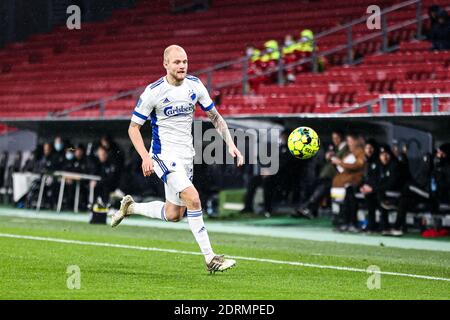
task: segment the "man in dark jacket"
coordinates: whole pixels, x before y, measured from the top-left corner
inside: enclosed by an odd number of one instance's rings
[[[63,163],[63,170],[65,171],[78,173],[83,174],[88,174],[88,164],[87,159],[85,155],[85,150],[83,145],[79,144],[76,148],[71,147],[73,146],[68,146],[65,151],[65,159]],[[75,187],[76,182],[70,179],[66,179],[67,188],[67,192],[64,193],[65,197],[65,202],[64,203],[67,208],[69,208],[73,205],[74,201]],[[86,200],[88,187],[88,181],[84,180],[80,180],[80,197],[79,206],[82,210],[86,208],[87,204]]]
[[[440,146],[436,152],[435,167],[432,173],[431,190],[432,196],[436,199],[438,203],[450,204],[450,143],[445,143]]]
[[[407,231],[406,221],[406,216],[407,212],[415,207],[418,203],[422,203],[427,206],[430,211],[435,214],[439,212],[439,203],[450,204],[450,143],[445,143],[437,149],[434,161],[434,168],[429,155],[425,155],[423,159],[423,164],[421,169],[414,182],[406,184],[402,191],[397,218],[395,226],[395,231],[396,235],[401,235]]]
[[[35,167],[34,172],[41,174],[50,173],[59,169],[59,162],[58,158],[54,152],[51,143],[43,143],[43,152],[42,156],[36,163]],[[55,205],[56,201],[57,193],[57,186],[52,176],[47,176],[45,182],[44,196],[43,200],[46,207],[51,208]]]
[[[446,11],[440,10],[437,14],[437,22],[433,26],[431,30],[430,40],[432,41],[432,50],[450,50],[450,24],[449,17]]]
[[[101,177],[101,180],[95,183],[95,187],[94,191],[95,195],[95,199],[102,204],[107,205],[109,201],[109,197],[110,193],[116,189],[119,183],[120,176],[116,162],[109,159],[108,151],[104,146],[99,146],[97,152],[98,161],[95,173]]]
[[[377,142],[373,139],[369,139],[366,143],[364,149],[365,154],[366,158],[366,165],[362,184],[359,190],[364,196],[366,203],[368,211],[368,223],[365,231],[370,232],[376,232],[376,224],[375,217],[378,200],[377,194],[376,192],[380,177],[380,166],[378,146]]]
[[[377,188],[379,207],[381,214],[381,229],[384,235],[396,235],[395,232],[390,229],[388,218],[388,210],[394,209],[394,206],[392,205],[393,199],[389,193],[392,192],[399,192],[404,181],[402,180],[399,162],[392,152],[389,145],[382,145],[379,150],[380,168],[380,176]]]

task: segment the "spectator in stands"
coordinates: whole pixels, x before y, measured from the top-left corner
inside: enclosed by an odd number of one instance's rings
[[[300,32],[300,37],[298,41],[294,50],[294,53],[296,57],[296,60],[300,60],[311,56],[314,49],[314,33],[309,29],[305,29]],[[297,65],[296,72],[299,73],[312,70],[312,63],[306,63],[298,66]]]
[[[4,185],[5,181],[5,175],[7,167],[8,159],[8,153],[7,151],[3,151],[0,157],[0,187],[1,189]]]
[[[293,36],[289,34],[285,36],[283,47],[282,49],[283,59],[284,64],[287,65],[294,63],[297,59],[296,58],[295,51],[297,48],[297,44],[294,40]],[[292,68],[286,68],[286,77],[287,81],[291,82],[295,82],[296,77],[295,76],[295,67],[290,67]]]
[[[437,14],[437,19],[436,23],[432,26],[431,32],[430,39],[432,43],[432,50],[450,50],[450,22],[449,17],[447,12],[441,9]]]
[[[123,168],[125,159],[124,158],[124,153],[119,147],[112,139],[109,135],[105,135],[101,137],[100,142],[100,146],[104,147],[104,149],[108,152],[108,156],[109,160],[110,161],[114,162],[119,173],[120,174]]]
[[[42,156],[42,151],[43,147],[42,145],[38,145],[34,151],[30,153],[29,157],[26,160],[24,165],[22,169],[23,172],[35,172],[37,168],[37,164],[38,162]]]
[[[89,170],[87,156],[86,158],[85,152],[85,148],[83,144],[78,144],[75,149],[74,154],[74,158],[72,170],[74,172],[80,173],[87,174]]]
[[[406,145],[406,144],[400,146],[397,141],[394,141],[393,145],[392,146],[392,153],[396,158],[398,161],[400,173],[400,179],[403,181],[410,181],[411,179],[411,175],[408,156],[407,157],[408,149]]]
[[[262,71],[274,70],[275,71],[279,61],[280,57],[280,52],[278,42],[275,40],[270,40],[264,43],[264,50],[261,57],[261,67]],[[278,73],[274,71],[273,73],[264,77],[266,83],[276,83],[278,78],[277,79]]]
[[[389,210],[393,210],[397,209],[396,203],[399,201],[392,193],[399,193],[405,180],[402,180],[400,166],[399,162],[393,153],[389,145],[384,144],[380,146],[380,177],[377,190],[378,194],[379,209],[381,213],[380,226],[383,235],[398,235],[398,232],[390,228],[388,217]]]
[[[44,143],[42,147],[43,150],[42,157],[37,161],[35,170],[34,171],[39,173],[43,173],[50,172],[57,170],[57,169],[59,162],[57,157],[53,150],[52,145],[49,143]]]
[[[432,179],[431,190],[433,197],[437,198],[438,202],[442,204],[450,204],[450,143],[445,143],[440,146],[437,151],[436,155],[435,168],[432,174]]]
[[[61,136],[56,136],[54,139],[53,147],[53,151],[55,159],[56,159],[55,168],[56,170],[61,169],[62,169],[65,157],[65,143]]]
[[[251,44],[246,47],[246,55],[249,60],[249,67],[247,71],[249,78],[249,83],[250,91],[255,92],[253,93],[258,93],[260,85],[264,82],[264,76],[259,75],[262,71],[261,51],[255,47]]]
[[[41,174],[53,172],[59,168],[59,162],[58,158],[56,154],[53,150],[52,144],[48,143],[44,143],[42,157],[36,162],[36,166],[34,171]],[[45,207],[51,208],[55,206],[56,200],[57,195],[56,184],[52,176],[47,176],[45,181],[45,185],[43,203]]]
[[[65,171],[73,171],[74,153],[74,147],[71,145],[66,145],[64,151],[64,159],[62,163],[61,169]]]
[[[399,202],[396,222],[393,230],[392,235],[401,236],[402,234],[407,232],[406,215],[408,210],[412,210],[420,203],[428,206],[430,210],[434,211],[435,205],[431,196],[432,163],[431,159],[431,155],[427,154],[423,156],[423,157],[414,180],[408,181],[402,188],[401,194]]]
[[[364,196],[366,202],[368,213],[368,223],[365,232],[371,233],[376,231],[376,223],[375,216],[376,218],[377,198],[377,192],[376,192],[379,180],[380,174],[380,167],[378,150],[378,146],[377,142],[373,139],[369,139],[366,143],[364,149],[365,156],[366,160],[366,165],[362,184],[359,189],[359,190]]]
[[[355,196],[355,189],[361,184],[364,172],[365,162],[365,156],[364,151],[359,142],[359,136],[355,134],[349,134],[346,138],[348,149],[348,153],[344,155],[342,159],[335,157],[331,157],[331,163],[335,165],[339,173],[333,178],[332,185],[333,188],[345,188],[345,197],[342,209],[341,215],[343,219],[343,223],[339,226],[338,230],[341,231],[357,232],[358,230],[356,213],[357,209],[357,204]]]
[[[331,137],[332,143],[329,147],[325,155],[325,164],[320,172],[319,177],[313,187],[313,192],[307,201],[299,206],[296,210],[296,216],[310,219],[317,216],[319,207],[322,200],[329,194],[332,182],[332,180],[337,173],[336,167],[331,163],[331,159],[334,157],[341,159],[348,153],[348,149],[344,134],[341,130],[334,130]]]
[[[104,207],[108,206],[110,193],[116,189],[118,185],[120,176],[119,177],[119,172],[115,161],[110,160],[108,150],[104,146],[100,145],[97,150],[97,154],[98,160],[96,168],[94,174],[98,175],[102,178],[99,182],[94,181],[90,182],[94,185],[95,200],[99,205]]]
[[[438,17],[438,13],[443,10],[440,6],[436,5],[431,5],[428,10],[428,12],[430,23],[430,30],[434,29],[433,28],[437,23]]]
[[[450,143],[444,143],[437,149],[434,161],[434,169],[430,162],[430,158],[428,155],[424,156],[425,169],[423,174],[418,175],[419,179],[416,178],[415,184],[408,184],[403,188],[400,200],[397,218],[394,229],[390,231],[392,235],[400,236],[407,232],[406,217],[407,212],[415,207],[418,203],[422,203],[426,205],[428,210],[435,214],[439,213],[439,208],[440,204],[450,204]]]
[[[65,160],[63,164],[63,170],[66,171],[84,174],[87,174],[89,169],[87,160],[85,154],[85,150],[83,145],[79,144],[76,148],[70,145],[65,149]],[[75,186],[75,182],[70,179],[66,179],[67,190],[64,194],[64,200],[63,205],[70,209],[74,203]],[[87,207],[87,199],[88,181],[82,180],[80,183],[80,191],[79,208],[83,209]]]

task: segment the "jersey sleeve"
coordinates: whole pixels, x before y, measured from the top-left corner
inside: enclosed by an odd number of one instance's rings
[[[210,97],[210,96],[206,88],[200,80],[198,84],[199,90],[198,103],[203,111],[205,111],[205,112],[210,110],[214,107],[214,103]]]
[[[132,121],[140,125],[143,125],[147,119],[154,108],[154,101],[152,93],[150,88],[146,88],[144,92],[141,95],[133,111],[131,121]]]

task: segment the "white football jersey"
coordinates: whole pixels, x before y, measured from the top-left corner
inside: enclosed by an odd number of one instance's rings
[[[139,100],[133,112],[132,121],[142,125],[150,117],[152,129],[152,140],[150,152],[154,155],[160,155],[163,157],[193,158],[195,154],[193,144],[193,138],[191,132],[194,112],[197,102],[204,111],[208,111],[212,109],[214,105],[205,86],[197,77],[187,75],[180,86],[175,86],[168,83],[165,76],[146,87]]]

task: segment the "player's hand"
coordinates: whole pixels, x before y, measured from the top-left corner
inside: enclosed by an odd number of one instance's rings
[[[236,146],[231,146],[229,147],[229,151],[230,155],[234,158],[237,158],[237,166],[242,166],[244,162],[243,156],[242,155],[239,150],[238,150]]]
[[[145,177],[149,176],[154,172],[153,168],[153,164],[152,160],[149,155],[148,157],[144,157],[142,163],[142,168],[143,174]]]

